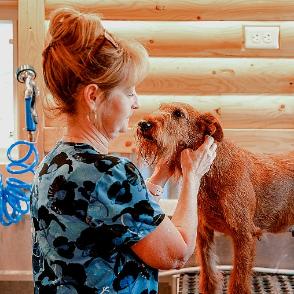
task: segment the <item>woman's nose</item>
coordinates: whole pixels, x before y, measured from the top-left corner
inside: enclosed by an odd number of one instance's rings
[[[139,108],[138,99],[137,95],[135,95],[134,102],[132,106],[132,109],[138,109]]]

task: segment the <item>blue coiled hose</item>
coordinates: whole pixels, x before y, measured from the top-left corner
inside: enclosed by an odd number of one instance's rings
[[[2,225],[7,226],[18,223],[21,219],[23,215],[29,212],[31,184],[25,182],[16,178],[10,177],[6,179],[6,184],[4,184],[2,180],[2,176],[0,173],[0,221]],[[39,157],[37,149],[34,142],[22,141],[17,141],[8,148],[7,152],[7,156],[10,162],[6,167],[8,173],[17,175],[26,173],[30,173],[34,174],[34,170],[39,161]],[[25,145],[29,148],[26,155],[19,159],[13,159],[12,154],[14,148]],[[33,161],[30,163],[26,163],[28,160]]]
[[[36,130],[36,124],[38,123],[36,110],[35,109],[36,98],[38,94],[38,90],[34,80],[36,77],[36,73],[33,67],[29,65],[21,65],[16,72],[16,77],[19,82],[24,83],[26,87],[25,94],[25,116],[26,130],[29,136],[29,141],[17,141],[10,146],[7,151],[7,156],[10,163],[7,164],[6,169],[9,174],[18,175],[28,173],[34,174],[34,170],[39,161],[39,156],[34,142],[34,133]],[[28,213],[30,208],[30,200],[31,184],[13,177],[6,178],[6,183],[3,182],[2,176],[0,173],[0,223],[5,226],[18,223],[24,214]],[[19,159],[13,159],[12,155],[13,153],[13,149],[20,146],[28,148],[27,154]]]

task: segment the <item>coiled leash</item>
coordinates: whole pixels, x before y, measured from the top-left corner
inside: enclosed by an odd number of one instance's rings
[[[38,121],[35,107],[36,105],[36,98],[38,95],[38,90],[34,81],[36,74],[34,68],[28,65],[23,65],[17,69],[16,76],[18,81],[25,84],[25,114],[26,130],[28,133],[28,141],[21,140],[17,141],[10,146],[7,151],[7,157],[10,162],[6,165],[6,169],[9,174],[16,175],[30,173],[34,174],[34,170],[39,161],[39,157],[37,149],[35,145],[35,140],[34,135]],[[2,225],[7,226],[18,223],[21,219],[23,215],[29,212],[31,184],[14,177],[7,178],[5,183],[1,174],[0,175],[0,221]],[[12,155],[19,149],[19,147],[27,149],[27,153],[20,159],[14,159]]]

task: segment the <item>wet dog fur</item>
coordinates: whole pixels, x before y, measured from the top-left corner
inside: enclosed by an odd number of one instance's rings
[[[282,154],[259,154],[250,152],[234,144],[224,137],[223,131],[220,123],[216,117],[209,113],[201,113],[188,104],[178,103],[162,104],[158,111],[146,116],[137,126],[137,143],[142,157],[151,165],[162,159],[166,160],[176,175],[181,175],[180,162],[180,152],[185,148],[197,149],[203,142],[206,135],[213,136],[218,145],[216,158],[212,165],[210,170],[202,179],[198,199],[197,255],[201,269],[200,278],[200,293],[207,294],[219,293],[222,286],[222,277],[216,268],[216,258],[214,248],[214,231],[218,231],[230,236],[232,240],[234,249],[233,266],[229,284],[229,294],[251,294],[251,270],[254,262],[256,241],[265,232],[279,233],[286,230],[294,224],[294,151]]]

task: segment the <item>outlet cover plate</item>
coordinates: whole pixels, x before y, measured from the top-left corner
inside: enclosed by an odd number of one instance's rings
[[[244,26],[244,30],[245,48],[248,49],[279,49],[280,26]]]

